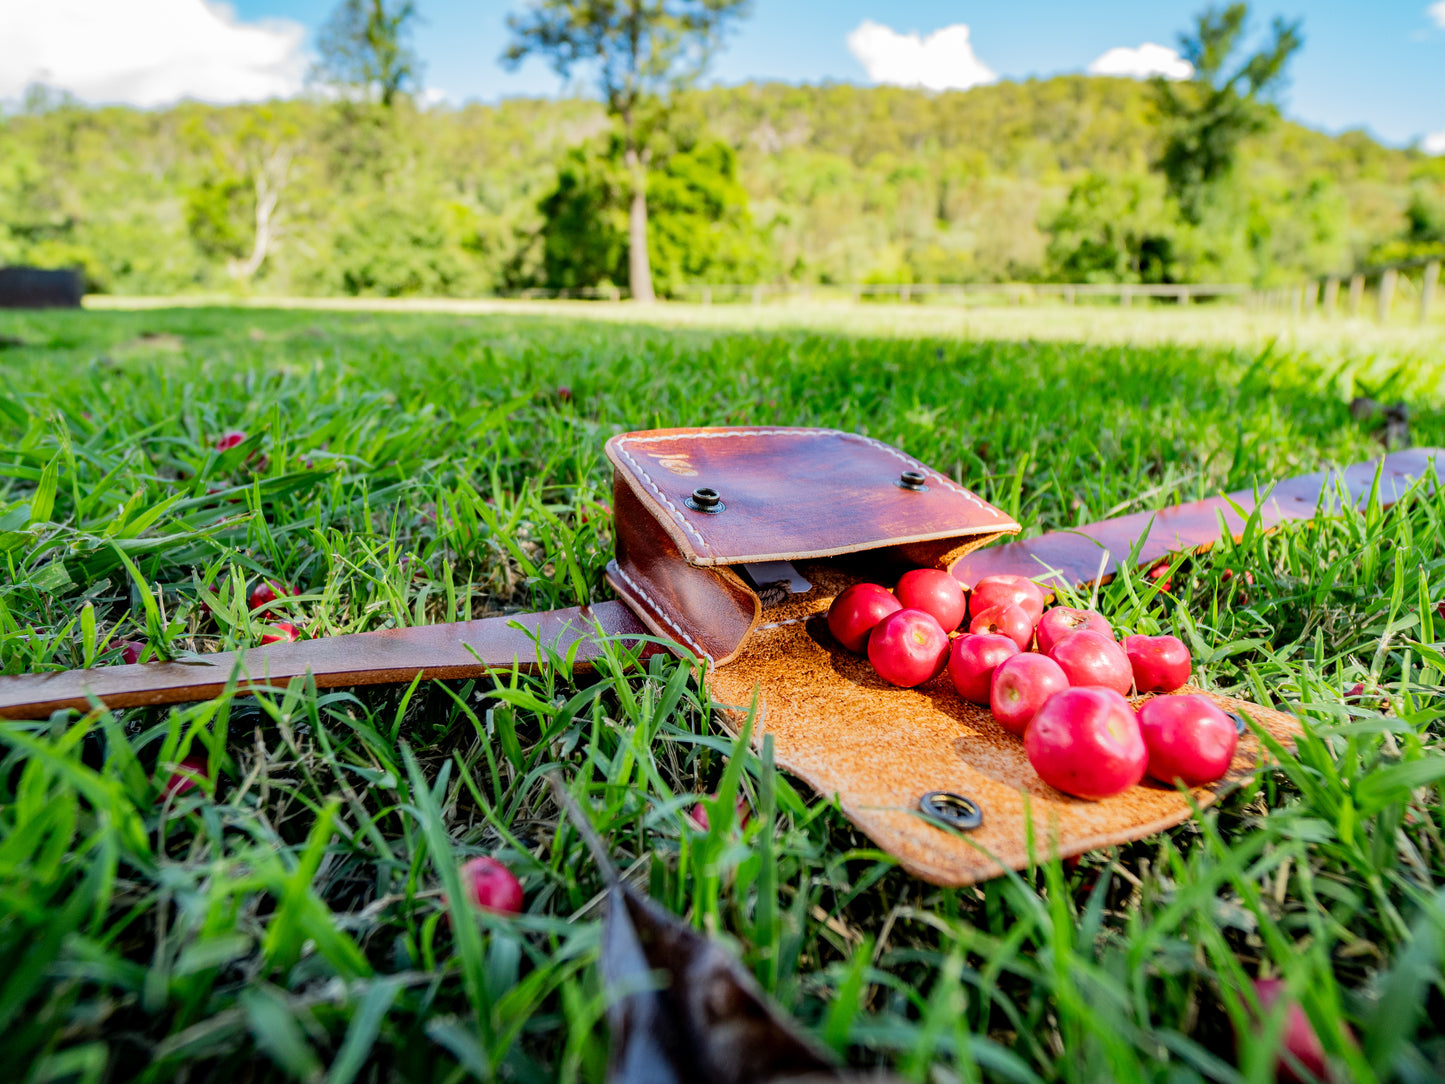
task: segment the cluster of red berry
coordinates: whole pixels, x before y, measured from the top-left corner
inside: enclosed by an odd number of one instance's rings
[[[981,579],[970,594],[947,571],[920,569],[906,573],[891,592],[878,584],[858,583],[840,592],[827,613],[830,632],[848,651],[865,654],[881,678],[902,688],[919,685],[948,671],[960,697],[987,707],[1001,727],[1023,738],[1028,760],[1046,783],[1075,797],[1097,800],[1120,793],[1149,775],[1166,784],[1203,785],[1223,777],[1233,759],[1238,737],[1234,722],[1207,698],[1189,694],[1152,698],[1135,711],[1128,695],[1175,691],[1188,681],[1192,661],[1187,647],[1176,636],[1128,636],[1119,644],[1108,621],[1098,612],[1058,606],[1046,610],[1043,590],[1023,576],[1001,575]]]

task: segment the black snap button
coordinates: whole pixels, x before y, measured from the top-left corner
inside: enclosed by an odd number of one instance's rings
[[[983,815],[980,805],[968,798],[951,792],[935,791],[923,795],[919,802],[919,808],[927,816],[950,828],[966,831],[978,828],[983,823]]]
[[[1238,735],[1244,735],[1247,729],[1245,721],[1242,716],[1232,711],[1226,711],[1225,713],[1229,718],[1233,720]]]
[[[686,506],[693,510],[709,514],[715,514],[724,511],[726,506],[720,499],[720,495],[716,490],[709,487],[699,487],[693,491],[692,495],[685,501]]]

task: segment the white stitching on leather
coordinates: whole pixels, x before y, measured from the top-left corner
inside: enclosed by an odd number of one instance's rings
[[[621,453],[644,480],[662,503],[669,509],[676,520],[682,527],[698,541],[704,551],[710,553],[710,547],[705,539],[687,520],[676,507],[662,492],[643,467],[630,455],[623,442],[619,442],[618,447]]]
[[[826,612],[821,610],[796,618],[760,625],[756,631],[763,631],[805,622]]]
[[[887,453],[930,476],[943,486],[971,502],[982,511],[988,512],[997,518],[1001,515],[972,493],[921,462],[874,438],[835,429],[774,429],[732,430],[626,438],[618,443],[619,451],[642,477],[672,513],[675,519],[710,553],[710,548],[704,538],[666,497],[646,472],[627,451],[625,445],[629,442],[642,443],[742,437],[781,436],[805,437],[812,436],[839,436],[859,440]]]
[[[626,572],[619,562],[613,562],[611,566],[624,580],[655,612],[660,620],[676,633],[699,656],[707,661],[710,666],[715,665],[713,658],[694,640],[673,621],[668,616],[666,609]]]

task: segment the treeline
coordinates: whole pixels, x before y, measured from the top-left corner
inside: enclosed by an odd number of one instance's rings
[[[1162,138],[1151,87],[1131,80],[1067,76],[938,94],[895,88],[758,84],[686,92],[671,102],[648,175],[649,249],[660,293],[687,282],[941,282],[1005,280],[1282,282],[1445,249],[1445,159],[1384,147],[1358,131],[1332,137],[1282,120],[1242,142],[1233,170],[1201,214],[1182,215],[1157,168]],[[167,110],[95,109],[45,100],[0,120],[0,262],[82,267],[92,290],[145,294],[230,290],[260,293],[468,296],[535,286],[573,288],[626,282],[628,189],[614,127],[596,102],[524,100],[423,110],[404,99],[385,109],[358,103],[299,100],[248,106],[181,105]]]

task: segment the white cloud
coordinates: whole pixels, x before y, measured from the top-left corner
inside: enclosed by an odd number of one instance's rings
[[[199,0],[5,0],[0,5],[0,99],[18,98],[29,84],[40,82],[89,102],[156,106],[189,97],[218,103],[291,96],[301,89],[308,64],[302,46],[306,31],[299,23],[278,19],[242,23],[229,6]]]
[[[1445,155],[1445,128],[1439,131],[1428,134],[1422,140],[1421,147],[1425,153],[1432,155]]]
[[[846,39],[849,50],[863,66],[869,78],[878,83],[906,86],[921,86],[932,90],[961,89],[992,82],[998,77],[976,57],[971,44],[969,27],[963,23],[943,27],[923,39],[917,32],[902,34],[870,20],[864,20]]]
[[[1426,11],[1432,20],[1441,28],[1445,30],[1445,0],[1436,0],[1436,2],[1430,4]]]
[[[1147,41],[1136,48],[1116,47],[1107,51],[1092,62],[1086,70],[1092,75],[1121,76],[1141,79],[1158,75],[1168,79],[1179,80],[1186,79],[1193,75],[1193,66],[1174,49]]]

